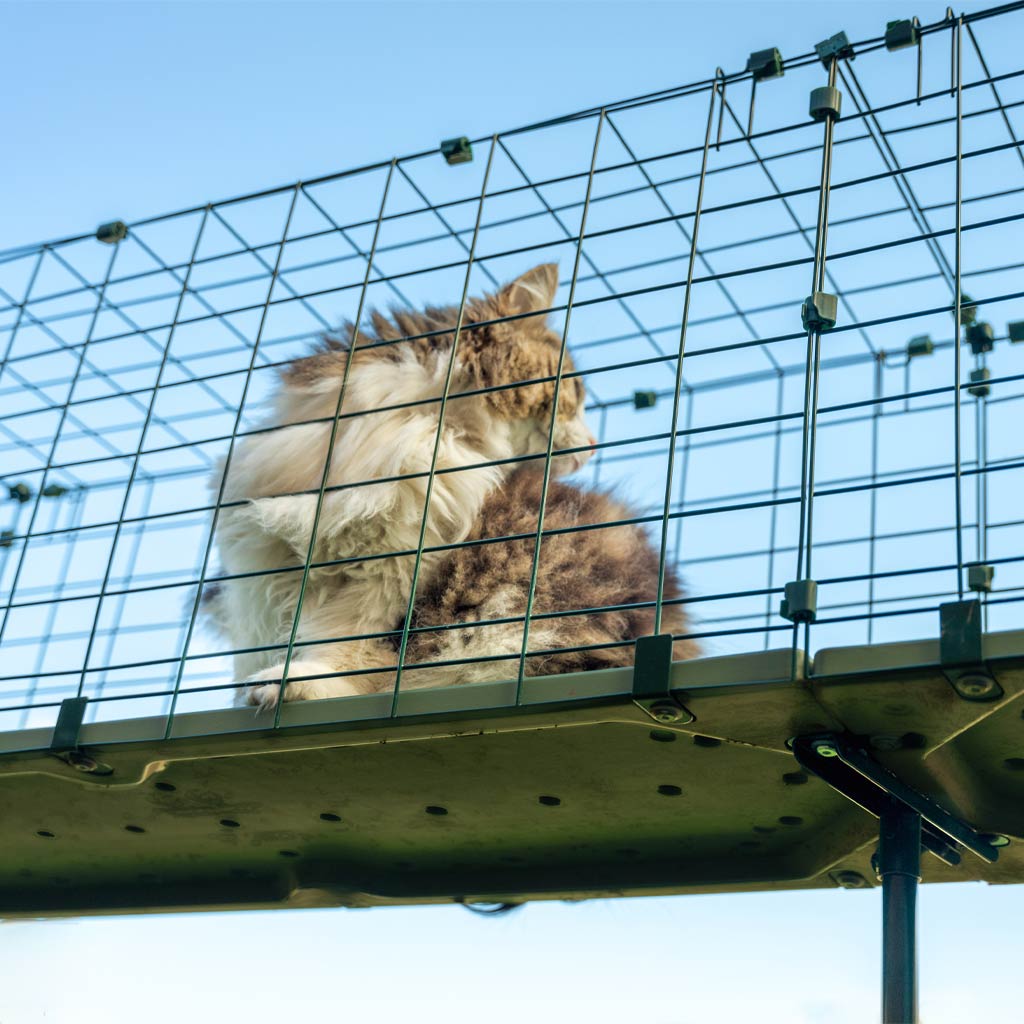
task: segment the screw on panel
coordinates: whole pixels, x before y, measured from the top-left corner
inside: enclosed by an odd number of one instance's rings
[[[784,61],[778,48],[771,48],[751,53],[746,64],[746,70],[752,73],[753,81],[763,81],[784,76]]]
[[[984,661],[981,627],[982,607],[979,599],[940,604],[940,660],[943,671],[956,693],[964,700],[979,702],[995,701],[1003,697],[1004,691]]]
[[[991,592],[993,581],[995,568],[991,565],[976,565],[968,567],[968,586],[972,591],[979,592]]]
[[[969,393],[979,398],[988,396],[992,387],[987,383],[991,375],[988,367],[976,368],[970,372],[970,384],[967,389]]]
[[[651,408],[655,406],[657,402],[657,393],[654,391],[646,391],[636,390],[633,395],[634,408],[638,410],[640,409]]]
[[[934,343],[929,335],[921,335],[911,338],[907,345],[907,355],[908,359],[934,354]]]
[[[839,89],[832,86],[824,86],[813,89],[810,94],[809,113],[812,119],[816,121],[822,121],[828,118],[835,120],[839,119],[841,115],[841,107],[842,95]]]
[[[845,32],[841,31],[831,37],[815,45],[815,51],[824,66],[828,68],[833,58],[840,59],[853,59],[855,55],[854,49]]]
[[[1010,341],[1014,343],[1024,342],[1024,320],[1020,321],[1009,322],[1007,325],[1007,332]]]
[[[23,481],[16,484],[9,486],[8,491],[9,498],[22,504],[27,503],[32,497],[32,491]]]
[[[886,49],[891,52],[920,44],[920,35],[918,18],[910,19],[895,20],[887,23],[884,37]]]
[[[805,331],[825,332],[834,328],[837,320],[838,299],[836,295],[820,291],[816,291],[803,302],[801,309],[801,319]]]
[[[871,887],[869,881],[863,877],[860,873],[852,870],[831,871],[829,876],[838,886],[847,889],[861,889]]]
[[[984,322],[978,322],[967,327],[966,338],[971,347],[972,352],[976,355],[992,351],[994,347],[994,331],[991,324]]]
[[[96,236],[97,240],[106,244],[116,244],[125,239],[128,234],[128,228],[125,222],[118,220],[117,220],[100,225],[96,231]]]
[[[441,141],[440,150],[448,165],[453,165],[471,162],[473,158],[472,146],[468,137],[459,137]]]
[[[816,616],[817,594],[817,583],[813,580],[800,580],[785,584],[785,597],[780,605],[780,615],[784,618],[795,623],[815,622]]]

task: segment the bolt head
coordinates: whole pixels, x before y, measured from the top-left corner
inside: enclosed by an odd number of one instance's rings
[[[659,702],[651,705],[650,710],[650,714],[659,722],[665,724],[679,723],[684,717],[682,710],[677,705],[667,702]]]
[[[96,761],[89,756],[76,751],[73,751],[68,754],[68,763],[77,770],[84,773],[90,773],[96,771],[97,767]]]
[[[982,699],[990,697],[998,692],[998,685],[994,679],[985,675],[970,673],[962,676],[957,679],[954,686],[958,693],[965,697],[975,699]]]
[[[858,889],[870,887],[869,883],[862,875],[855,871],[849,870],[845,870],[834,873],[833,877],[837,884],[846,889]]]

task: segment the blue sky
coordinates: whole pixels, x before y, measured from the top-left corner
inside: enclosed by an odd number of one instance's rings
[[[790,55],[843,28],[852,39],[880,34],[887,19],[917,14],[925,23],[943,16],[944,3],[898,9],[887,3],[596,3],[581,1],[537,3],[10,4],[0,6],[5,55],[0,63],[0,113],[8,142],[0,204],[0,249],[91,230],[103,220],[135,218],[432,147],[444,136],[484,133],[709,76],[716,64],[737,70],[751,51],[776,45]],[[595,1023],[636,1017],[657,1024],[735,1020],[851,1024],[877,1015],[879,893],[829,892],[536,905],[503,919],[481,920],[458,908],[150,917],[7,924],[0,931],[6,980],[0,992],[1,1024],[98,1019],[109,1022],[217,1021],[242,1014],[250,1024],[364,1014],[381,1021],[557,1020],[570,1016]],[[1018,924],[1024,909],[1021,890],[967,886],[927,887],[921,898],[923,1017],[926,1024],[948,1024],[1002,1013],[1020,997]]]

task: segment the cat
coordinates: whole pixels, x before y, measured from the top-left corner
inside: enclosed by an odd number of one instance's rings
[[[284,366],[264,428],[241,438],[209,480],[214,496],[224,487],[215,540],[226,579],[207,586],[201,601],[206,621],[233,648],[240,703],[268,709],[280,700],[285,660],[340,391],[350,361],[294,647],[284,688],[285,701],[393,691],[435,443],[436,463],[401,682],[401,689],[516,678],[520,655],[562,338],[546,322],[558,287],[558,265],[543,263],[495,292],[467,300],[458,336],[441,436],[437,439],[440,402],[455,340],[457,307],[372,313],[369,327],[324,336],[313,352]],[[633,664],[632,640],[654,631],[654,608],[593,609],[655,601],[659,558],[639,524],[578,531],[573,528],[631,519],[634,511],[609,495],[559,481],[586,464],[596,443],[586,424],[584,386],[567,351],[562,364],[544,528],[535,592],[526,674],[533,675]],[[661,631],[684,635],[689,623],[680,603],[665,604]],[[672,570],[667,571],[664,596],[670,603],[682,595]],[[674,648],[676,658],[696,656],[696,643],[680,638]],[[510,538],[444,549],[445,545]]]

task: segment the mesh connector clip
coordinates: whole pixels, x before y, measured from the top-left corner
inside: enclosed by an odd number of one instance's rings
[[[800,580],[787,583],[784,588],[785,596],[780,605],[780,616],[794,623],[807,623],[816,621],[817,601],[817,583],[813,580]]]
[[[784,63],[780,52],[776,47],[751,53],[746,64],[746,70],[752,73],[753,81],[762,81],[784,76]]]
[[[804,330],[821,332],[830,330],[835,327],[837,319],[838,300],[836,295],[824,292],[815,292],[803,302],[801,309],[801,317]]]
[[[61,703],[51,739],[49,753],[57,757],[77,771],[102,777],[113,774],[113,768],[99,761],[80,748],[80,733],[89,701],[87,697],[65,698]]]
[[[886,49],[891,52],[920,44],[920,31],[915,19],[903,19],[887,22],[884,40]]]
[[[43,497],[52,498],[56,498],[64,496],[67,492],[67,488],[62,485],[55,483],[45,485],[41,492]]]
[[[987,382],[991,375],[988,367],[976,368],[970,372],[970,384],[967,389],[969,393],[978,398],[985,397],[989,395],[991,388]]]
[[[16,501],[22,505],[30,501],[32,497],[32,492],[28,485],[23,482],[8,486],[8,495],[10,499]]]
[[[932,339],[929,335],[921,335],[911,338],[907,345],[907,355],[909,359],[933,354],[934,350],[934,343]]]
[[[638,410],[643,409],[651,408],[655,406],[657,402],[657,393],[654,391],[636,390],[633,395],[634,408]]]
[[[967,328],[966,337],[974,354],[976,355],[992,351],[994,347],[994,331],[991,324],[984,322],[977,322]]]
[[[96,236],[97,240],[106,244],[116,244],[125,239],[128,234],[128,228],[125,222],[118,220],[117,220],[100,225],[96,231]]]
[[[965,327],[969,327],[975,323],[977,319],[977,307],[972,299],[965,293],[961,293],[960,316],[960,324]],[[954,309],[954,319],[955,317],[955,307]]]
[[[841,116],[841,108],[842,94],[837,88],[830,86],[824,86],[812,90],[810,94],[809,111],[811,118],[816,121],[823,121],[827,119],[838,120]]]
[[[440,150],[449,166],[471,162],[473,158],[472,146],[468,137],[459,137],[441,141]]]
[[[12,529],[5,529],[0,532],[0,549],[4,549],[12,547],[15,534]]]
[[[962,699],[975,702],[991,702],[1003,697],[1004,691],[984,661],[981,629],[982,607],[978,599],[940,604],[940,659],[943,671],[955,691]]]
[[[992,589],[995,568],[991,565],[976,565],[968,567],[968,587],[973,591],[980,593],[989,593]]]
[[[831,37],[815,45],[815,52],[826,68],[830,65],[832,58],[841,59],[853,59],[855,55],[854,49],[845,32],[841,31]]]
[[[1024,320],[1020,321],[1009,322],[1007,325],[1007,332],[1010,341],[1014,343],[1024,342]]]

